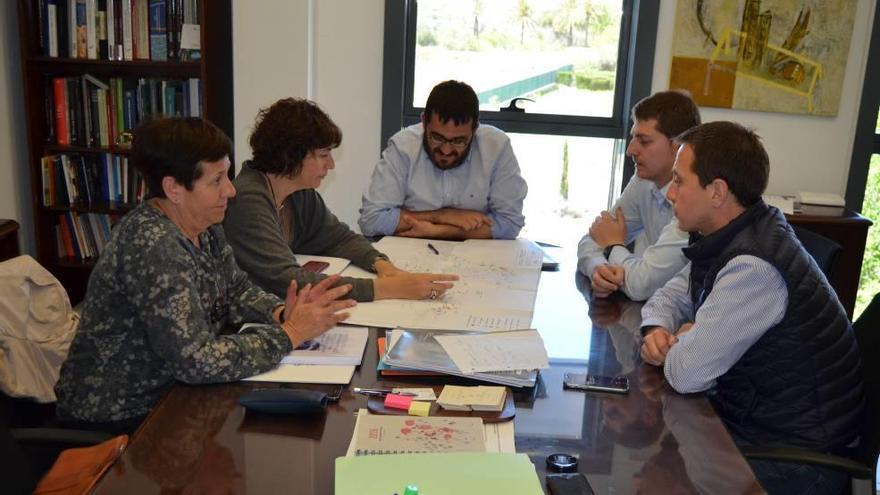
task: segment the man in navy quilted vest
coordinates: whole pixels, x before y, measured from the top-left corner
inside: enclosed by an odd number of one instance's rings
[[[661,367],[670,385],[680,393],[706,392],[733,437],[741,445],[791,445],[823,452],[836,452],[856,442],[858,426],[864,406],[859,351],[843,307],[818,266],[800,244],[781,212],[761,201],[769,177],[769,158],[758,136],[750,130],[732,122],[710,122],[681,133],[668,199],[672,202],[681,229],[691,233],[691,245],[683,250],[690,262],[646,303],[643,309],[643,361]],[[838,493],[847,481],[846,475],[814,466],[751,460],[753,471],[769,493]]]

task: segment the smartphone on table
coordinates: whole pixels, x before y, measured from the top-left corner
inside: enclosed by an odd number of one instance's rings
[[[565,474],[548,474],[545,479],[548,491],[552,495],[594,495],[594,492],[584,475],[580,473],[567,473]]]
[[[564,388],[591,391],[625,394],[629,392],[629,382],[627,376],[607,376],[577,373],[566,373],[563,380]]]
[[[329,267],[329,262],[319,261],[312,260],[314,261],[309,261],[302,265],[302,269],[309,272],[317,273],[321,273]]]

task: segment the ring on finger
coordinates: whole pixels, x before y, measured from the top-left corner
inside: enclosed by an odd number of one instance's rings
[[[438,295],[437,289],[431,288],[429,297],[433,300],[437,299]]]

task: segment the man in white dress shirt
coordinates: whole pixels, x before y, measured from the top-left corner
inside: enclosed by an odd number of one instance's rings
[[[700,123],[699,110],[688,94],[680,91],[662,91],[640,101],[631,109],[634,123],[631,131],[632,137],[626,152],[635,161],[636,172],[611,210],[602,212],[578,245],[578,270],[590,278],[593,296],[603,298],[619,290],[634,300],[645,300],[682,268],[686,261],[680,250],[687,245],[688,235],[679,229],[673,219],[672,209],[666,196],[672,176],[672,170],[676,149],[672,138]],[[627,245],[634,242],[634,248],[631,252]]]

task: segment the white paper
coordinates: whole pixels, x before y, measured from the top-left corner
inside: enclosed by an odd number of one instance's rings
[[[525,330],[523,331],[503,332],[480,335],[438,335],[434,337],[462,372],[467,373],[494,371],[505,371],[523,369],[540,369],[549,367],[547,352],[540,336],[536,330]]]
[[[845,201],[843,197],[836,193],[818,192],[811,192],[803,191],[798,193],[798,199],[801,204],[806,204],[828,206],[841,207],[845,206]]]
[[[196,24],[183,24],[181,30],[180,49],[200,50],[200,25]]]
[[[283,358],[281,362],[285,364],[351,365],[355,366],[361,364],[364,351],[368,338],[368,328],[353,326],[335,326],[314,340],[318,343],[317,349],[295,350]]]
[[[543,256],[543,251],[534,243],[523,239],[506,241],[494,240],[441,241],[395,237],[385,237],[374,246],[389,256],[395,265],[411,272],[458,274],[460,278],[449,291],[436,300],[383,300],[359,304],[350,310],[351,316],[346,322],[351,324],[392,328],[397,326],[416,329],[492,331],[528,328],[531,324]],[[364,276],[366,272],[350,266],[342,273],[346,276]],[[428,244],[435,248],[439,254],[435,254]]]
[[[343,258],[311,255],[299,254],[294,254],[297,263],[301,266],[310,261],[328,262],[329,266],[320,273],[327,275],[339,274],[350,265],[350,261]]]
[[[281,364],[274,369],[264,373],[243,379],[243,381],[298,383],[345,384],[350,382],[356,366],[307,365],[301,365]]]
[[[794,214],[794,202],[793,198],[777,195],[770,195],[764,194],[762,198],[764,202],[779,209],[786,214]]]

